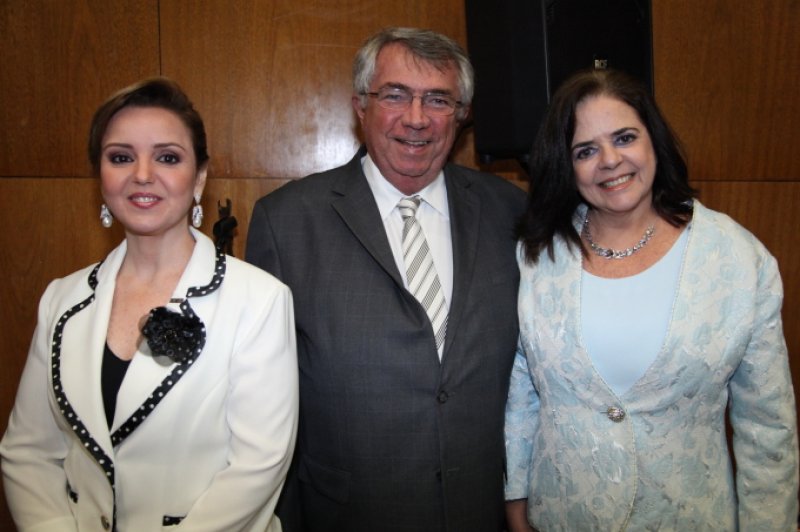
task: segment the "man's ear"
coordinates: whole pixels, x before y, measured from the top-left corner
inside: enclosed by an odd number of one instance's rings
[[[352,105],[355,112],[359,119],[359,123],[363,123],[364,116],[365,112],[364,105],[364,99],[362,96],[354,94],[351,99]]]
[[[460,124],[458,125],[463,125],[464,121],[465,123],[471,111],[471,105],[467,104],[457,109],[456,114],[456,118]]]

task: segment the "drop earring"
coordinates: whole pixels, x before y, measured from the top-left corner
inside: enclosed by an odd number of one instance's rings
[[[192,209],[191,217],[192,225],[196,228],[200,228],[202,224],[203,220],[203,210],[200,204],[200,197],[195,195],[195,204]]]
[[[107,204],[102,204],[100,210],[100,218],[102,226],[106,228],[110,228],[113,223],[113,217],[106,205]]]

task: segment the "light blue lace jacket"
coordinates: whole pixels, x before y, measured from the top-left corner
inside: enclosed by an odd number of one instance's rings
[[[782,287],[775,259],[753,235],[722,213],[711,211],[695,200],[693,220],[665,344],[650,368],[631,389],[618,398],[594,369],[580,339],[581,260],[577,248],[573,254],[559,241],[554,262],[544,254],[534,267],[520,260],[521,280],[519,301],[520,343],[513,370],[506,415],[506,438],[508,469],[506,500],[528,498],[528,520],[540,531],[637,530],[797,530],[798,455],[794,397],[781,321]],[[735,482],[726,439],[724,413],[729,402],[737,470]],[[576,223],[583,219],[584,206],[576,214]],[[614,301],[608,301],[608,312],[614,312]]]

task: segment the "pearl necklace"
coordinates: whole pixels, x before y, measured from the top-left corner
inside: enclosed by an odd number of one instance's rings
[[[590,247],[595,254],[606,259],[624,259],[636,253],[647,244],[654,234],[655,230],[654,224],[649,226],[642,237],[634,246],[621,250],[616,250],[609,248],[604,248],[598,245],[593,240],[589,228],[588,213],[584,220],[582,231]]]

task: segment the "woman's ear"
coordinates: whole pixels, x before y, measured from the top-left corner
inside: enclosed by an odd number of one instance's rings
[[[196,180],[194,188],[194,197],[199,203],[199,198],[201,198],[203,193],[206,182],[207,175],[208,163],[204,163],[197,171]]]

